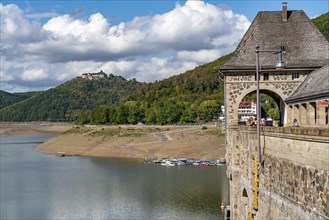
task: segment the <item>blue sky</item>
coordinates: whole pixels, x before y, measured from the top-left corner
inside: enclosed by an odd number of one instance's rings
[[[56,86],[85,72],[95,72],[100,70],[122,76],[128,79],[135,78],[139,81],[151,82],[179,74],[200,65],[214,60],[234,50],[256,15],[258,11],[282,11],[282,1],[270,1],[264,0],[250,1],[246,0],[214,1],[175,1],[171,0],[123,1],[104,0],[100,1],[75,1],[21,0],[19,1],[1,1],[1,44],[0,89],[11,92],[42,90]],[[299,1],[288,1],[288,10],[304,10],[310,18],[329,12],[329,6],[327,0]]]
[[[165,0],[148,0],[144,1],[138,0],[102,0],[84,1],[78,0],[74,1],[66,0],[59,1],[43,0],[29,0],[9,1],[3,0],[3,4],[12,3],[17,5],[22,9],[31,13],[40,13],[51,12],[61,14],[70,14],[76,12],[77,16],[86,17],[93,13],[100,12],[111,20],[115,24],[121,21],[126,21],[138,16],[144,16],[164,13],[173,9],[177,3],[184,4],[185,1]],[[289,1],[279,0],[275,1],[267,0],[256,0],[252,1],[248,0],[230,0],[222,1],[222,0],[213,1],[205,1],[215,5],[222,5],[231,8],[235,13],[244,14],[250,21],[254,18],[258,11],[270,11],[281,10],[282,6],[281,5],[282,2],[288,2],[289,9],[298,10],[304,10],[310,18],[328,12],[329,4],[327,0],[300,1],[298,0]]]

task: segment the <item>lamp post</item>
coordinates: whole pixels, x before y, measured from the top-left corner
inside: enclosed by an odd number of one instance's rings
[[[259,70],[260,66],[259,61],[259,53],[270,53],[279,54],[278,61],[278,62],[276,65],[276,69],[284,69],[285,67],[285,65],[282,59],[282,53],[283,51],[281,47],[278,51],[272,50],[259,50],[259,45],[257,45],[256,48],[256,95],[257,99],[256,108],[256,113],[257,121],[256,119],[257,133],[257,143],[258,161],[260,165],[262,161],[261,154],[260,134],[260,127],[261,107],[260,98],[259,79]]]
[[[260,110],[261,106],[260,103],[260,99],[259,82],[259,47],[257,44],[256,49],[256,95],[257,99],[256,108],[256,115],[257,119],[256,123],[257,129],[257,143],[258,159],[259,165],[261,162],[261,153],[260,136],[260,122],[259,124]]]

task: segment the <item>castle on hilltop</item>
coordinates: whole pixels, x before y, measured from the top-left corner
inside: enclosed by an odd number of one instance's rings
[[[84,73],[80,76],[84,79],[88,79],[91,80],[104,78],[108,77],[106,76],[108,75],[101,70],[100,72],[96,73]]]

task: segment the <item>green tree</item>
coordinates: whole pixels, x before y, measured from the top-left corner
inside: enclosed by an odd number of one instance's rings
[[[128,113],[127,107],[123,105],[119,105],[116,109],[116,114],[115,123],[120,124],[125,124],[129,121],[127,121]]]
[[[203,101],[198,108],[198,113],[199,117],[205,121],[209,121],[219,113],[219,105],[216,100],[205,100],[207,101]]]
[[[185,102],[184,105],[184,109],[180,118],[179,123],[183,124],[188,123],[192,123],[196,121],[197,116],[196,105],[193,104],[191,105],[190,106],[188,102]]]
[[[157,119],[158,113],[157,115],[158,110],[155,106],[153,107],[151,107],[146,110],[145,115],[145,123],[150,124],[156,124],[158,120]]]
[[[91,122],[94,124],[105,124],[107,121],[106,108],[103,106],[97,106],[92,112],[91,114],[92,116]]]
[[[279,120],[280,118],[279,109],[277,108],[270,108],[267,113],[269,117],[270,117],[274,120]]]
[[[127,111],[127,122],[130,124],[137,124],[139,120],[140,121],[141,121],[144,114],[137,101],[126,101],[124,104],[125,107]]]
[[[90,123],[89,114],[91,113],[88,111],[83,111],[85,112],[81,112],[77,117],[77,120],[76,120],[78,124],[82,125]]]

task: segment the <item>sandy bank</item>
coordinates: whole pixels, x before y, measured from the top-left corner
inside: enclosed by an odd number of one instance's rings
[[[37,123],[30,122],[32,123],[0,123],[0,135],[3,136],[31,136],[52,135],[57,135],[66,131],[73,127],[73,124],[65,123],[50,123],[46,122],[42,123]]]
[[[210,127],[203,129],[199,126],[182,127],[178,126],[102,126],[104,127],[97,126],[93,127],[77,127],[38,146],[35,150],[39,152],[53,154],[61,154],[87,156],[118,157],[148,159],[165,158],[177,158],[181,157],[199,159],[217,159],[225,156],[224,136],[218,134],[220,128],[216,127]]]

